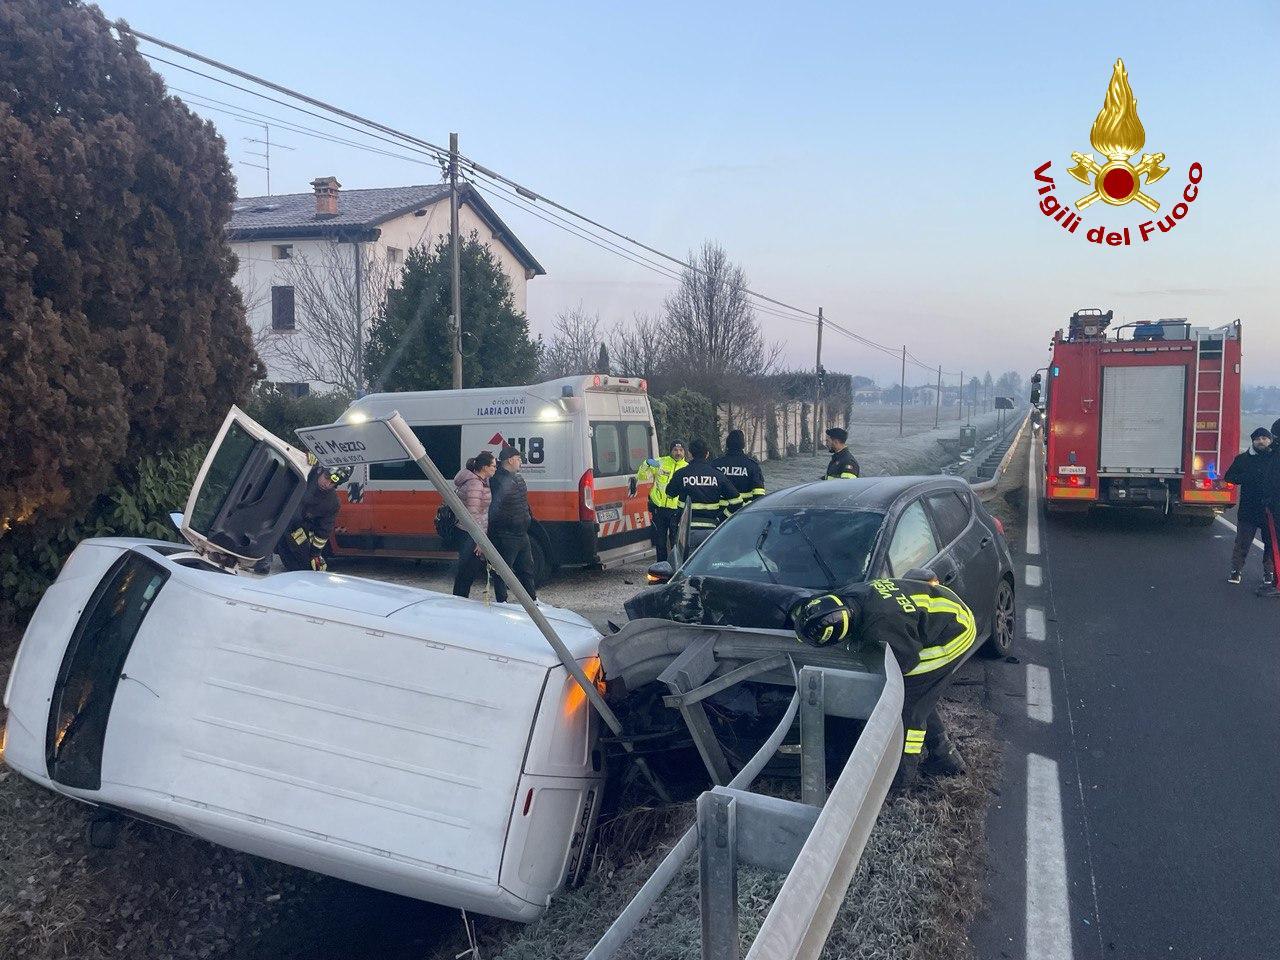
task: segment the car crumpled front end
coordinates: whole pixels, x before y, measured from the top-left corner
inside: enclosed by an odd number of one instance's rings
[[[656,618],[682,623],[735,626],[768,629],[792,629],[791,613],[797,604],[816,594],[814,589],[708,576],[679,577],[667,584],[644,591],[626,602],[625,609],[630,619]]]

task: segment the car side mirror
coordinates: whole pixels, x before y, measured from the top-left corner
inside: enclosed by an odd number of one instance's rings
[[[673,566],[668,561],[660,561],[649,566],[646,572],[646,576],[647,582],[651,585],[663,584],[669,582],[674,574]]]

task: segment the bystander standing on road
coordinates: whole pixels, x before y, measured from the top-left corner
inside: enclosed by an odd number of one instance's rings
[[[523,455],[515,448],[504,446],[499,453],[498,468],[490,480],[492,498],[489,511],[489,535],[499,553],[511,568],[531,597],[536,599],[536,582],[532,546],[529,535],[532,518],[525,481],[519,474]],[[506,584],[499,577],[494,584],[495,597],[499,603],[506,602],[508,593]]]
[[[739,492],[744,506],[766,493],[764,478],[759,461],[745,453],[745,437],[742,430],[734,429],[727,434],[725,445],[725,454],[713,460],[712,465],[728,479]]]
[[[1262,522],[1264,549],[1264,555],[1270,562],[1273,574],[1269,582],[1265,581],[1258,591],[1259,596],[1276,598],[1280,596],[1280,587],[1274,573],[1280,566],[1280,539],[1277,535],[1277,512],[1280,508],[1280,450],[1275,449],[1276,430],[1280,430],[1280,418],[1273,423],[1271,430],[1273,449],[1267,460],[1268,467],[1265,473],[1263,497],[1263,518]]]
[[[1264,586],[1275,581],[1275,568],[1273,564],[1270,533],[1267,518],[1267,505],[1273,461],[1277,458],[1272,448],[1273,436],[1266,428],[1260,427],[1252,431],[1250,447],[1236,457],[1224,475],[1224,479],[1239,486],[1240,494],[1236,523],[1237,529],[1228,582],[1239,585],[1255,535],[1261,530],[1264,544],[1263,558]]]
[[[488,514],[492,498],[490,480],[497,470],[496,459],[490,451],[483,451],[470,459],[454,479],[459,495],[468,512],[481,528],[488,531]],[[469,597],[474,580],[485,570],[486,562],[481,549],[470,535],[463,531],[458,549],[459,555],[453,590],[454,594],[461,597]]]

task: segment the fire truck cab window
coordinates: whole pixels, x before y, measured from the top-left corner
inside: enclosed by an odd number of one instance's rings
[[[889,549],[889,562],[892,575],[900,576],[911,568],[924,565],[939,553],[939,547],[921,501],[917,500],[910,504],[899,517]]]
[[[929,506],[943,544],[949,544],[956,540],[967,527],[970,521],[971,512],[968,504],[959,493],[951,491],[928,496]]]

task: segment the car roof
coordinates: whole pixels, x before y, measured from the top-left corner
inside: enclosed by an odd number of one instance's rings
[[[939,489],[967,489],[968,485],[959,478],[942,475],[928,476],[901,476],[815,481],[784,489],[754,502],[748,509],[762,508],[767,509],[812,507],[816,508],[888,511],[896,501],[906,496]]]

